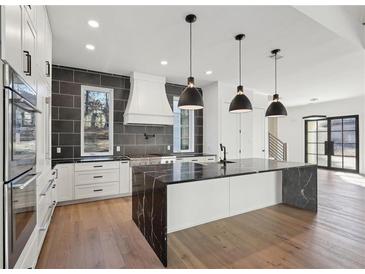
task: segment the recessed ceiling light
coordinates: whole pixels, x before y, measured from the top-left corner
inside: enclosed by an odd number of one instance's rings
[[[210,70],[209,70],[205,72],[207,76],[208,75],[210,75],[214,72]]]
[[[87,44],[85,47],[87,48],[85,49],[91,50],[95,50],[95,46],[91,44]]]
[[[161,65],[166,66],[168,63],[168,61],[164,60],[163,59],[160,63]]]
[[[88,23],[89,26],[93,28],[98,28],[99,27],[99,23],[97,21],[93,20],[89,20]]]

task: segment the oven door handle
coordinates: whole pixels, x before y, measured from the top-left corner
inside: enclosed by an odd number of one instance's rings
[[[20,99],[11,99],[12,103],[18,107],[26,111],[39,113],[43,113],[35,107],[29,102],[23,98]],[[19,103],[27,105],[30,108],[27,108],[19,104]]]
[[[33,177],[29,179],[25,182],[21,184],[17,184],[13,185],[13,188],[16,189],[21,189],[21,190],[28,186],[29,184],[39,177],[40,173],[34,173],[36,174],[31,174],[32,176]]]

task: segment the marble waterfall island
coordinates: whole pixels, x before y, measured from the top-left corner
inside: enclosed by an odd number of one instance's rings
[[[169,233],[235,215],[281,203],[302,209],[317,212],[317,166],[309,164],[285,162],[265,159],[251,158],[247,159],[234,160],[225,166],[220,163],[194,163],[190,162],[159,165],[139,166],[133,168],[132,195],[132,218],[164,266],[167,266],[167,237]]]

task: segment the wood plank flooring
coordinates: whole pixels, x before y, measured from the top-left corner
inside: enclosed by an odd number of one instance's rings
[[[365,178],[358,175],[319,170],[319,208],[316,214],[282,205],[278,205],[243,214],[169,234],[168,243],[169,268],[365,268]],[[116,199],[57,207],[38,261],[37,268],[162,268],[162,265],[131,219],[131,198]]]

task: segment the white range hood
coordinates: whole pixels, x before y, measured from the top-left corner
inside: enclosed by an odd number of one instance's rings
[[[133,72],[131,76],[131,90],[124,115],[124,125],[133,124],[168,125],[173,125],[173,113],[167,98],[165,86],[166,81],[165,77],[151,75],[137,72]]]

